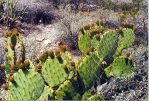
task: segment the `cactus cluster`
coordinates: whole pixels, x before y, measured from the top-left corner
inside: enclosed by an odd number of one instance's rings
[[[6,97],[7,100],[82,100],[102,100],[105,98],[101,95],[91,89],[94,85],[97,79],[101,76],[101,72],[105,72],[106,76],[109,77],[113,76],[113,77],[124,80],[133,76],[133,65],[131,61],[128,57],[121,56],[122,50],[131,46],[135,40],[134,30],[129,27],[115,30],[105,28],[105,21],[99,20],[92,24],[88,24],[80,28],[80,32],[78,41],[78,45],[80,50],[83,54],[77,62],[73,61],[71,53],[67,51],[67,46],[64,42],[60,42],[58,48],[54,50],[46,50],[39,55],[35,58],[33,64],[29,59],[25,59],[25,55],[23,58],[19,59],[16,58],[15,48],[16,44],[19,44],[21,35],[18,33],[17,29],[14,29],[9,32],[5,34],[6,40],[6,52],[7,58],[5,62],[2,66],[6,71],[7,77],[6,83],[1,86],[9,91]],[[103,67],[103,62],[108,64]]]
[[[135,36],[133,26],[132,24],[125,24],[121,25],[125,28],[122,28],[114,30],[109,29],[105,30],[103,21],[96,21],[96,24],[97,25],[88,27],[91,29],[86,30],[82,28],[81,29],[81,34],[80,32],[78,43],[80,50],[82,50],[83,45],[85,42],[86,41],[82,39],[82,35],[83,36],[85,40],[85,37],[89,38],[87,37],[90,35],[95,35],[88,39],[87,43],[91,44],[83,47],[87,47],[88,48],[84,48],[83,53],[83,54],[85,54],[84,52],[89,51],[90,52],[96,53],[99,59],[98,61],[99,65],[102,61],[110,62],[113,61],[110,67],[105,68],[105,69],[107,76],[114,76],[118,78],[128,77],[130,76],[126,76],[126,74],[131,75],[133,74],[133,68],[132,70],[133,65],[128,64],[131,60],[130,60],[127,58],[123,59],[121,58],[121,54],[122,50],[131,46],[132,46],[135,41]],[[104,29],[99,35],[100,39],[98,41],[97,38],[95,36],[96,33],[96,36],[101,28]],[[90,74],[92,69],[89,69],[92,66],[87,66],[90,71],[89,75]],[[84,56],[86,57],[91,56],[91,55],[87,53],[88,54]],[[92,30],[92,28],[96,28],[96,32],[95,30]],[[127,60],[128,63],[127,64],[124,60]],[[91,33],[95,32],[94,33],[94,34]],[[95,67],[95,66],[93,67],[94,69]],[[88,50],[93,50],[91,51]],[[99,67],[100,69],[100,64]],[[124,68],[127,67],[129,68]],[[114,62],[113,60],[114,58]],[[85,70],[84,72],[86,72]],[[94,73],[96,73],[95,71]]]

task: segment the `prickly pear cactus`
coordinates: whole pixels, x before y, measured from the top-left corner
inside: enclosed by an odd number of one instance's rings
[[[96,95],[92,95],[88,100],[91,101],[101,101],[99,100],[103,101],[104,100],[103,96],[99,94],[94,94]]]
[[[53,94],[54,90],[51,88],[47,86],[45,86],[43,91],[41,95],[37,100],[46,100],[46,101],[50,100],[54,100],[54,95]]]
[[[83,29],[82,27],[81,32],[79,35],[78,44],[80,51],[84,54],[88,53],[89,49],[95,45],[95,46],[98,45],[94,43],[96,43],[96,41],[98,42],[100,39],[100,37],[104,30],[104,27],[98,23],[99,24],[95,25],[94,24],[89,26],[88,24],[89,28],[90,29],[85,30],[85,28]],[[84,27],[86,27],[85,25]],[[94,39],[98,39],[96,40]]]
[[[84,94],[83,93],[82,100],[87,100],[94,94],[96,93],[91,89],[87,90]]]
[[[36,72],[32,69],[24,71],[21,69],[19,69],[18,72],[14,73],[13,76],[14,77],[13,80],[10,81],[8,85],[9,85],[8,90],[8,95],[6,99],[9,100],[34,100],[38,99],[43,91],[44,87],[44,82],[42,78],[38,72]]]
[[[79,48],[82,53],[86,54],[91,46],[91,39],[89,35],[89,31],[86,31],[85,34],[80,34],[79,38],[78,43]]]
[[[12,29],[14,30],[9,31],[4,34],[5,38],[5,47],[7,62],[11,63],[9,64],[14,64],[15,58],[14,54],[15,56],[15,54],[14,50],[17,42],[17,38],[16,33],[17,35],[17,29]]]
[[[118,47],[116,53],[116,55],[119,55],[124,48],[128,48],[128,47],[132,46],[135,40],[135,35],[133,29],[127,28],[123,28],[122,30],[122,34],[123,35],[119,36]]]
[[[4,67],[7,73],[7,77],[8,79],[6,85],[2,86],[9,90],[5,100],[82,100],[102,100],[105,98],[101,95],[91,89],[97,79],[101,74],[99,73],[105,72],[108,78],[112,76],[116,78],[123,79],[123,80],[132,77],[134,73],[133,65],[131,60],[125,57],[120,56],[123,49],[131,46],[135,40],[135,36],[133,30],[130,28],[124,28],[121,30],[105,30],[105,22],[101,20],[97,20],[95,24],[88,24],[81,28],[78,41],[78,46],[83,55],[77,63],[74,62],[70,53],[66,51],[68,46],[62,42],[59,43],[59,48],[54,51],[52,50],[47,50],[38,56],[34,61],[36,65],[35,68],[31,61],[27,59],[25,61],[25,50],[21,36],[17,29],[13,29],[5,34],[5,40],[6,62],[0,67]],[[104,61],[110,60],[113,64],[108,63],[108,68]],[[103,65],[105,67],[104,71],[101,70]],[[18,50],[19,47],[23,47],[21,48]]]
[[[66,73],[65,69],[70,68],[71,68],[67,60],[68,58],[66,60],[67,55],[66,57],[67,53],[66,54],[64,53],[55,53],[55,56],[51,58],[50,56],[43,65],[41,71],[42,69],[42,74],[45,80],[50,86],[50,87],[54,87],[57,86],[66,80],[69,76],[67,72]]]
[[[105,58],[113,56],[113,54],[114,54],[117,47],[118,37],[118,33],[117,35],[116,31],[112,30],[107,30],[109,31],[106,31],[98,44],[99,45],[96,45],[95,49],[97,50],[99,58],[102,60],[106,59]]]
[[[78,70],[78,75],[80,79],[83,84],[81,85],[83,85],[85,90],[90,88],[93,84],[96,79],[97,76],[100,70],[100,65],[101,63],[99,59],[95,53],[90,53],[90,55],[86,55],[83,59],[83,61],[82,59],[80,63],[79,61]]]
[[[133,70],[134,72],[132,61],[130,59],[120,56],[121,57],[116,57],[111,65],[105,69],[105,72],[107,76],[113,76],[120,79],[126,79],[132,77],[134,73]]]
[[[76,89],[73,85],[71,81],[67,80],[59,87],[59,88],[55,93],[56,96],[55,97],[56,100],[76,100],[81,99],[81,97],[79,93],[78,93]]]
[[[13,29],[9,31],[4,34],[5,38],[5,47],[6,55],[6,59],[5,64],[4,62],[6,69],[5,67],[6,73],[7,74],[9,74],[10,70],[10,64],[16,64],[16,60],[18,59],[23,62],[25,59],[25,48],[23,46],[22,38],[20,34],[16,28]],[[19,48],[20,50],[19,52],[17,51]]]
[[[98,94],[91,89],[90,89],[88,90],[83,94],[82,99],[83,100],[89,100],[93,101],[96,100],[94,101],[100,100],[98,101],[103,100],[103,96],[100,94]]]

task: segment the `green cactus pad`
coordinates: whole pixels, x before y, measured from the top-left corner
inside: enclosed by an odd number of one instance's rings
[[[135,40],[135,35],[133,29],[127,28],[122,29],[123,32],[123,36],[121,36],[119,37],[118,46],[116,53],[116,55],[119,55],[124,48],[128,48],[133,45],[133,44]]]
[[[98,53],[98,55],[101,60],[101,61],[106,58],[109,57],[110,57],[114,54],[117,47],[118,35],[116,32],[117,31],[111,30],[109,30],[105,32],[99,43],[100,44],[95,46],[97,47],[95,47]]]
[[[90,55],[85,56],[85,58],[79,62],[78,68],[78,72],[80,79],[83,83],[85,89],[89,89],[93,84],[93,83],[96,79],[98,73],[100,69],[100,65],[101,61],[100,63],[99,59],[95,53],[91,53]]]
[[[65,62],[64,64],[67,65],[68,70],[69,72],[73,70],[71,69],[73,69],[71,65],[72,59],[72,54],[70,54],[70,53],[66,51],[67,52],[65,52],[61,54],[63,56],[61,56]]]
[[[38,99],[42,92],[43,92],[44,86],[44,82],[39,73],[38,75],[38,72],[35,72],[35,71],[31,69],[27,71],[24,71],[24,72],[20,69],[18,72],[14,73],[14,82],[9,82],[9,84],[8,95],[6,99],[9,100],[34,100]]]
[[[50,100],[54,100],[54,98],[53,91],[54,93],[53,89],[47,86],[46,87],[45,85],[44,90],[41,95],[37,100],[43,100],[41,101],[45,100],[47,101]]]
[[[14,64],[14,53],[15,55],[14,51],[14,49],[13,51],[10,45],[12,45],[11,41],[11,37],[9,37],[5,39],[5,50],[7,50],[6,53],[7,62],[11,63],[9,64]]]
[[[79,35],[78,45],[80,50],[82,53],[86,54],[91,46],[91,39],[89,35],[89,31],[86,31],[84,35],[82,34]]]
[[[84,94],[83,93],[82,100],[88,100],[95,92],[91,89],[87,90]]]
[[[94,94],[96,95],[93,95],[87,100],[92,101],[104,101],[103,96],[99,94]]]
[[[71,81],[68,80],[64,82],[55,93],[56,94],[55,99],[60,100],[77,100],[81,99],[81,96],[80,95],[73,86],[71,82]]]
[[[6,56],[6,60],[4,64],[5,66],[6,75],[10,73],[10,66],[11,64],[15,64],[17,58],[18,59],[22,61],[26,60],[25,59],[25,47],[24,49],[23,45],[24,47],[21,35],[16,28],[15,28],[11,30],[6,33],[5,33],[7,37],[5,37],[5,46]]]
[[[59,59],[55,57],[55,58],[52,59],[52,58],[47,59],[45,63],[43,64],[42,69],[42,74],[45,80],[50,86],[51,87],[57,86],[66,80],[68,76],[65,70],[64,71],[64,66],[66,62],[66,61],[62,59],[60,61]]]
[[[88,100],[95,101],[93,100],[98,101],[96,100],[100,101],[98,100],[103,100],[103,96],[101,94],[97,94],[97,93],[92,90],[94,89],[90,89],[88,90],[83,94],[82,99],[83,100]]]
[[[120,56],[122,57],[116,57],[111,65],[105,69],[105,72],[107,76],[113,76],[120,79],[126,79],[132,77],[134,73],[133,64],[132,66],[132,61],[127,58]]]

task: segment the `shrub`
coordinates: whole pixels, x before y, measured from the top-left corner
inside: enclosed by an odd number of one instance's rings
[[[16,6],[19,0],[1,0],[0,5],[1,10],[0,11],[0,15],[1,13],[0,18],[0,22],[10,27],[14,27],[16,21],[21,19],[21,17],[27,12],[25,12],[27,7],[23,7],[23,5],[21,8],[17,9]]]

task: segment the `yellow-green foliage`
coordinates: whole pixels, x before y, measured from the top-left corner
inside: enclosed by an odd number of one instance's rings
[[[59,44],[59,48],[54,51],[52,50],[48,50],[44,52],[35,59],[36,65],[34,69],[34,66],[29,59],[24,61],[25,57],[16,61],[15,48],[18,44],[22,43],[20,36],[17,29],[14,29],[5,34],[5,42],[6,59],[4,64],[5,70],[7,73],[7,77],[8,93],[6,99],[9,100],[56,100],[98,100],[103,100],[103,96],[92,91],[91,88],[94,84],[99,76],[101,72],[105,72],[108,78],[112,76],[116,78],[122,79],[124,80],[133,76],[134,72],[133,64],[131,60],[125,57],[120,56],[123,49],[132,46],[134,41],[135,41],[135,37],[133,29],[129,28],[124,28],[121,30],[117,30],[105,29],[104,26],[105,26],[103,21],[97,21],[96,24],[89,24],[81,28],[81,32],[79,36],[78,42],[79,48],[83,55],[77,62],[77,65],[72,59],[71,53],[66,51],[67,47],[63,44]],[[107,63],[109,67],[105,67],[104,71],[102,71],[103,67],[103,61]]]
[[[115,55],[120,55],[120,54],[122,50],[131,46],[132,46],[135,41],[135,37],[134,30],[129,28],[126,28],[122,29],[122,35],[119,36],[119,38],[117,50]]]
[[[83,93],[82,100],[88,100],[91,96],[95,94],[95,92],[91,89],[87,90],[84,94]]]
[[[17,59],[18,59],[23,62],[25,59],[24,60],[25,56],[25,50],[23,46],[24,46],[21,35],[20,34],[16,28],[14,28],[9,31],[5,33],[4,32],[5,42],[5,46],[6,56],[6,60],[4,64],[5,64],[6,71],[7,75],[10,71],[10,67],[12,64],[16,64]],[[17,45],[20,46],[21,50],[20,54],[21,52],[20,56],[16,55],[16,48]]]
[[[47,100],[45,101],[49,100],[53,100],[54,98],[53,99],[54,95],[53,94],[54,90],[51,88],[45,85],[44,89],[41,95],[37,100]]]
[[[91,46],[91,39],[89,35],[89,32],[86,31],[85,33],[87,33],[83,35],[82,33],[79,37],[78,44],[78,45],[81,52],[85,54],[87,53]]]
[[[26,8],[28,7],[22,6],[22,7],[17,9],[16,6],[19,1],[20,0],[1,0],[0,3],[1,7],[2,5],[0,12],[1,19],[0,20],[2,20],[4,24],[5,24],[10,27],[11,26],[12,27],[15,21],[16,22],[18,20],[20,20],[22,16],[26,13]]]
[[[51,59],[47,59],[45,63],[43,64],[42,69],[42,74],[46,82],[52,87],[56,86],[60,84],[65,81],[68,76],[64,69],[64,60],[58,60],[58,58],[54,57],[56,58]]]
[[[96,54],[92,53],[90,55],[86,55],[83,59],[83,61],[82,59],[78,66],[78,74],[80,78],[80,79],[83,83],[85,90],[90,88],[93,84],[93,81],[94,83],[96,79],[100,69],[100,65],[101,61],[100,63],[99,59]]]
[[[101,36],[104,30],[104,27],[98,23],[100,23],[99,21],[96,25],[92,25],[88,24],[82,27],[80,30],[81,31],[79,35],[78,42],[78,46],[80,50],[83,54],[87,54],[91,47],[96,46],[96,40],[98,42],[100,40],[100,36]]]
[[[116,48],[117,48],[118,34],[117,35],[116,31],[112,30],[108,30],[107,32],[106,30],[103,36],[103,38],[101,38],[100,42],[96,45],[95,49],[97,50],[99,58],[102,60],[103,60],[108,57],[112,57],[115,52]]]
[[[81,99],[81,98],[80,94],[76,91],[76,88],[74,88],[71,81],[68,80],[64,82],[55,93],[56,94],[55,99],[58,100],[76,100]]]
[[[126,79],[132,77],[134,73],[134,70],[133,65],[131,60],[127,58],[120,56],[122,57],[116,57],[111,65],[105,69],[105,72],[108,77],[113,76],[116,78],[122,79]]]
[[[44,88],[44,82],[42,78],[39,73],[34,71],[34,70],[31,69],[27,71],[23,71],[20,69],[21,70],[17,70],[19,71],[13,74],[14,78],[14,80],[10,82],[9,83],[8,91],[7,100],[34,100],[38,99],[38,98],[41,94]]]
[[[87,90],[84,94],[83,93],[82,100],[86,100],[95,101],[93,100],[98,101],[96,100],[101,101],[104,99],[102,95],[100,94],[98,94],[91,89]]]

